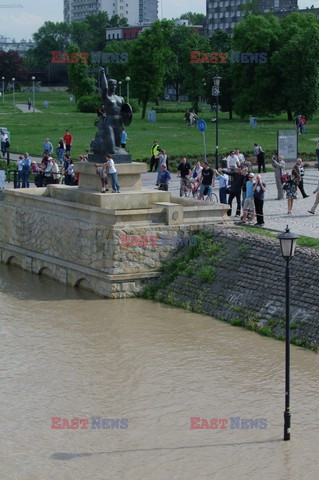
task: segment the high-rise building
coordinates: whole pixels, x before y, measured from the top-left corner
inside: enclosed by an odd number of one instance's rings
[[[110,18],[114,15],[119,15],[119,16],[127,19],[129,25],[146,24],[150,24],[157,20],[158,16],[158,0],[64,0],[64,21],[69,23],[75,20],[84,20],[88,14],[95,14],[105,10]]]
[[[241,9],[241,6],[249,2],[247,0],[206,0],[206,31],[209,37],[216,31],[221,30],[230,33],[238,22],[242,20],[245,14]],[[294,11],[298,9],[298,0],[258,0],[260,13],[266,13],[271,12],[275,14],[284,11]]]

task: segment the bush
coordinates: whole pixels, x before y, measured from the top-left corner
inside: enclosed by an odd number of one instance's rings
[[[81,97],[78,101],[77,105],[78,109],[80,112],[89,113],[96,113],[99,108],[101,104],[101,102],[100,95],[96,94],[92,95],[86,95]]]
[[[131,102],[129,102],[132,108],[133,113],[138,113],[140,110],[140,108],[137,101],[133,99],[131,100],[129,101]]]

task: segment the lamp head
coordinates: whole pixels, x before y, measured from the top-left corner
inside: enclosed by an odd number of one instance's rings
[[[299,235],[294,234],[290,232],[288,225],[287,226],[285,232],[281,233],[276,237],[280,240],[281,252],[284,259],[289,260],[294,257],[295,254],[296,242],[299,237]]]

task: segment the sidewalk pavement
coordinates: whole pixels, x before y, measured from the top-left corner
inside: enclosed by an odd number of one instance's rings
[[[20,109],[23,113],[33,113],[33,108],[32,105],[30,110],[29,111],[28,104],[22,104],[16,103],[16,108]],[[37,113],[41,113],[43,112],[39,110],[35,108],[34,107],[34,112]]]
[[[277,191],[275,181],[275,177],[273,172],[261,174],[267,190],[265,194],[264,213],[265,228],[277,231],[284,231],[288,223],[291,230],[296,234],[319,238],[319,206],[315,215],[308,213],[314,202],[315,198],[313,192],[317,187],[319,179],[319,170],[311,168],[306,169],[304,180],[304,188],[309,197],[304,199],[298,189],[298,200],[294,200],[292,214],[288,215],[287,200],[276,200],[277,196]],[[157,174],[153,173],[142,174],[142,186],[145,188],[155,188]],[[179,195],[180,180],[174,172],[169,187],[169,191],[175,195]],[[236,199],[233,200],[233,215],[235,215],[236,205]],[[213,189],[218,197],[218,186]],[[235,220],[234,216],[230,217]]]
[[[315,215],[309,214],[308,212],[314,203],[315,197],[313,193],[318,184],[319,178],[319,170],[311,168],[305,170],[304,185],[305,191],[310,197],[303,199],[301,194],[298,189],[298,198],[294,201],[292,215],[287,215],[287,200],[276,200],[277,196],[274,172],[262,174],[262,179],[266,186],[267,190],[265,194],[264,213],[265,228],[277,231],[284,231],[288,223],[290,228],[294,233],[311,237],[319,238],[319,206]],[[155,188],[157,173],[145,173],[141,175],[143,189],[150,189]],[[180,178],[174,172],[168,190],[179,197]],[[233,214],[235,214],[236,203],[236,199],[233,200]],[[13,188],[13,183],[6,184],[6,188]],[[214,192],[218,195],[218,187],[214,187]],[[30,188],[36,188],[32,183]],[[230,219],[237,220],[234,216]]]

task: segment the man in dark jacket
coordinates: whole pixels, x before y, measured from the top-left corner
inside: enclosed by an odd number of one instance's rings
[[[230,194],[229,195],[228,203],[230,207],[226,214],[231,217],[232,209],[232,202],[234,198],[236,198],[237,204],[236,217],[240,217],[241,209],[241,195],[242,187],[244,183],[246,174],[242,172],[240,168],[238,168],[234,171],[223,169],[223,172],[230,176],[231,178]]]

